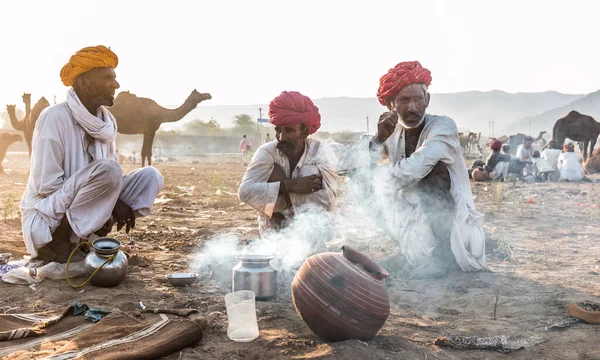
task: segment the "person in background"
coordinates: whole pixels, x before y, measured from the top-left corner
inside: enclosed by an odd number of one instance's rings
[[[570,182],[583,180],[584,176],[584,173],[582,165],[582,157],[577,153],[575,153],[575,148],[574,144],[570,142],[570,143],[564,145],[563,150],[558,159],[558,168],[560,172],[560,181],[568,181]]]
[[[267,133],[264,140],[264,143],[268,143],[272,141],[272,140],[269,133]]]
[[[491,180],[504,180],[508,173],[509,165],[511,158],[509,154],[501,154],[500,151],[502,147],[502,143],[497,140],[490,143],[490,148],[492,152],[489,156],[486,161],[486,165],[484,168],[484,170],[488,175]]]
[[[534,175],[536,181],[550,181],[551,177],[555,170],[550,166],[546,160],[540,157],[540,151],[534,151],[532,157],[533,164],[534,168]]]
[[[525,181],[532,181],[534,178],[534,170],[532,158],[532,151],[533,137],[528,136],[524,139],[524,143],[518,146],[516,156],[518,159],[524,166],[522,175]]]
[[[561,153],[560,147],[559,149],[555,140],[550,140],[545,148],[542,152],[540,157],[542,158],[553,168],[554,172],[551,176],[551,180],[556,181],[560,178],[560,173],[558,167],[558,159]]]
[[[246,134],[244,134],[239,146],[240,146],[240,150],[242,153],[242,159],[245,167],[246,165],[247,167],[249,160],[249,152],[251,148],[252,144],[249,139],[248,139]]]

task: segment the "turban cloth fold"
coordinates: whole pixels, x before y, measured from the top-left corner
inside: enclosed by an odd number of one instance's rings
[[[386,101],[395,96],[404,87],[411,84],[424,84],[428,87],[432,80],[430,71],[422,66],[418,61],[413,61],[411,62],[401,62],[389,70],[388,73],[381,77],[377,97],[379,101],[382,105],[387,106]]]
[[[115,68],[118,64],[118,58],[115,53],[105,46],[100,45],[96,46],[83,48],[72,55],[68,63],[64,65],[60,72],[61,80],[65,86],[72,86],[80,75],[95,68],[110,67]]]
[[[495,151],[499,151],[502,147],[502,143],[498,140],[494,140],[490,145],[491,150]]]
[[[320,124],[321,117],[318,109],[311,100],[306,96],[294,91],[284,91],[270,102],[268,115],[270,123],[276,126],[291,126],[297,124],[303,124],[310,128],[310,134],[314,133],[320,128]]]

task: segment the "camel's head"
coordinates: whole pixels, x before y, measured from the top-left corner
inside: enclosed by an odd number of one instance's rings
[[[29,93],[24,93],[22,97],[23,102],[26,103],[30,103],[31,101],[31,94]]]
[[[9,114],[15,114],[16,112],[16,105],[6,105],[8,115]]]
[[[206,100],[208,100],[212,99],[212,96],[208,93],[200,93],[195,89],[194,89],[188,99],[189,99],[195,102],[196,104]]]

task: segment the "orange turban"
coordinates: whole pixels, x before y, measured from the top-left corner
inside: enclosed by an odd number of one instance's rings
[[[61,80],[65,86],[72,86],[80,75],[95,68],[110,67],[116,68],[118,64],[118,58],[115,53],[105,46],[100,45],[98,46],[83,48],[72,55],[68,63],[63,66],[60,73]]]
[[[382,105],[387,106],[386,101],[390,98],[397,95],[400,90],[406,86],[412,84],[424,84],[428,87],[432,80],[430,71],[422,66],[418,61],[411,61],[407,62],[402,62],[389,70],[388,73],[381,77],[380,84],[377,94],[377,98]]]

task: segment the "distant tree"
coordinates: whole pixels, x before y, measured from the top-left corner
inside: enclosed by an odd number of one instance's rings
[[[240,129],[254,129],[256,125],[251,116],[247,114],[241,114],[234,116],[234,120],[233,123],[235,128]]]
[[[183,128],[186,134],[191,134],[203,135],[216,136],[220,136],[222,131],[220,124],[213,118],[207,122],[200,119],[195,119],[188,122],[184,123]]]

